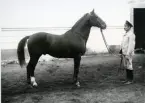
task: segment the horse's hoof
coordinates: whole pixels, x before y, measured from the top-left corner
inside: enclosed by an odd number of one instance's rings
[[[32,88],[37,88],[38,86],[36,82],[32,83],[31,84]]]
[[[31,86],[36,87],[38,86],[37,83],[32,83],[34,84]]]
[[[76,85],[79,89],[80,87],[80,83],[78,82],[76,82]]]

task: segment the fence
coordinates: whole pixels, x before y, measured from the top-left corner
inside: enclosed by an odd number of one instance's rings
[[[24,37],[28,35],[31,35],[37,32],[46,32],[54,34],[60,35],[64,33],[68,30],[72,28],[70,27],[28,27],[26,28],[1,28],[0,34],[0,45],[1,49],[16,49],[17,47],[18,42]],[[91,30],[87,45],[87,47],[94,51],[100,52],[108,50],[106,48],[100,32],[100,29],[96,28],[97,27],[92,27]],[[107,42],[110,45],[120,45],[122,38],[122,36],[124,33],[123,27],[119,26],[110,26],[105,30],[103,31]]]

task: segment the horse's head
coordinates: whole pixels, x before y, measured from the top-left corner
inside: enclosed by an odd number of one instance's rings
[[[92,26],[96,26],[102,29],[106,29],[106,24],[100,17],[95,14],[94,9],[90,12],[90,19],[89,20]]]

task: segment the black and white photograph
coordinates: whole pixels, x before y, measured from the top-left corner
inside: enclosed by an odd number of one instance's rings
[[[1,103],[145,103],[145,0],[0,0],[0,41],[1,81]]]

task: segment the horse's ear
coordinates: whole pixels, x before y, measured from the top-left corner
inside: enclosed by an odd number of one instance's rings
[[[94,8],[91,12],[91,14],[94,13]]]

